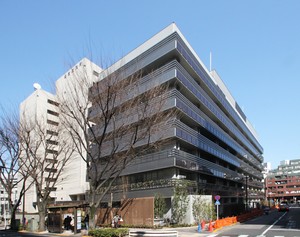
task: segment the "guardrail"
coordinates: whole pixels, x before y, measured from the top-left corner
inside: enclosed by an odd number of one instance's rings
[[[161,231],[163,230],[157,231],[148,230],[146,231],[142,231],[138,230],[140,231],[130,231],[129,233],[129,237],[178,237],[178,232],[176,231]]]

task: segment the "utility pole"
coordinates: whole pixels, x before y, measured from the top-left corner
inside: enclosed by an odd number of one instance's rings
[[[245,191],[246,197],[246,212],[248,212],[248,176],[245,176],[246,181],[245,185],[246,191],[245,189],[246,193]]]
[[[22,216],[23,230],[25,230],[26,229],[25,224],[26,224],[25,217],[25,191],[24,193],[23,197],[23,201],[22,205],[23,203],[22,210]]]

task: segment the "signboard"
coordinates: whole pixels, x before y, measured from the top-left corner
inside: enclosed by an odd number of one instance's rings
[[[215,203],[215,205],[220,205],[220,203],[218,199]]]
[[[220,199],[220,197],[221,196],[218,195],[214,196],[214,199],[217,201],[221,200]]]
[[[77,210],[77,230],[80,230],[81,228],[81,210]]]

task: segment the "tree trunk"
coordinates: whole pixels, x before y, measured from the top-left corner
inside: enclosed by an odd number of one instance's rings
[[[97,218],[96,217],[96,211],[97,209],[94,204],[90,203],[90,214],[89,223],[90,229],[95,229],[96,225]]]
[[[46,206],[41,203],[40,206],[41,204],[41,208],[38,208],[39,212],[39,226],[38,231],[45,231],[45,226],[46,210]]]
[[[17,226],[15,212],[16,212],[15,208],[13,208],[11,214],[11,220],[10,218],[11,228],[13,230],[18,230],[18,227],[20,226]]]

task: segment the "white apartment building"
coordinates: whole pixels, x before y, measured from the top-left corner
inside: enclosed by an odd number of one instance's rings
[[[81,94],[75,88],[79,88],[81,84],[87,82],[92,83],[100,73],[102,69],[88,59],[84,58],[74,66],[56,81],[56,89],[55,94],[50,93],[42,89],[38,84],[34,83],[34,92],[20,104],[20,120],[21,122],[25,120],[29,123],[36,124],[42,124],[48,137],[46,138],[47,142],[53,144],[53,152],[55,152],[56,147],[58,147],[62,138],[59,134],[66,133],[66,129],[62,126],[60,102],[63,100],[68,101],[68,103],[72,103],[73,94],[75,93],[80,101],[87,97],[87,89],[80,92]],[[55,188],[51,192],[51,198],[55,201],[75,201],[84,199],[85,193],[88,188],[88,184],[86,181],[86,164],[81,158],[75,148],[71,158],[63,170],[63,171],[56,183]],[[37,213],[36,201],[36,191],[34,185],[26,192],[25,199],[25,213],[30,214]],[[41,150],[40,153],[47,153],[44,159],[49,159],[51,162],[51,152]],[[72,139],[68,138],[63,138],[63,140],[72,143]],[[23,204],[20,207],[22,213]],[[45,172],[52,172],[54,171],[49,171],[45,170]]]

